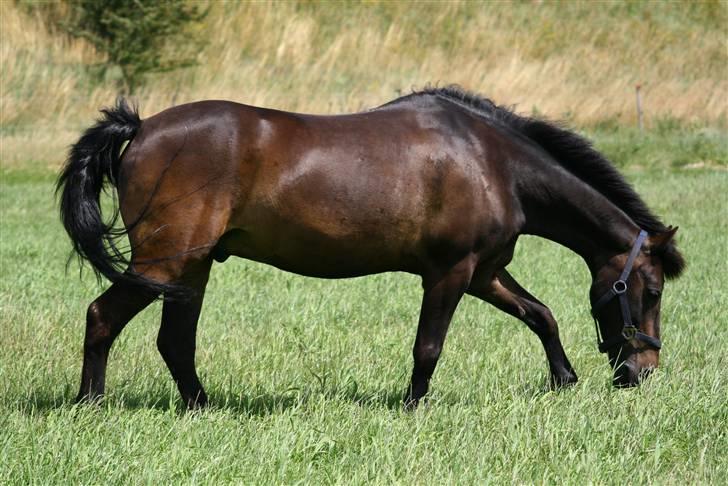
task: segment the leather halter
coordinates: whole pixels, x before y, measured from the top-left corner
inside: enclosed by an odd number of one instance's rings
[[[597,342],[600,353],[604,353],[616,346],[621,345],[635,339],[641,341],[658,350],[661,348],[661,340],[643,333],[633,323],[627,293],[627,282],[635,260],[641,249],[648,235],[646,231],[641,230],[632,248],[624,268],[618,280],[613,283],[611,288],[599,298],[590,311],[594,319],[597,336]],[[618,296],[624,326],[619,334],[602,342],[596,315],[598,311],[614,298]]]

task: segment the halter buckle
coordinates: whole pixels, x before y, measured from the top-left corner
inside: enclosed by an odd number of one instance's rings
[[[628,341],[634,339],[638,331],[637,327],[631,326],[627,326],[622,329],[622,335],[624,339]]]
[[[620,279],[614,282],[612,288],[613,292],[617,295],[620,295],[625,293],[627,289],[627,285],[626,281]]]

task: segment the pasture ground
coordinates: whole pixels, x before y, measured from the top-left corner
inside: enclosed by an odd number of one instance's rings
[[[397,273],[343,281],[310,280],[239,259],[215,265],[201,319],[197,362],[213,407],[201,413],[183,413],[175,387],[154,346],[161,306],[153,305],[130,324],[111,351],[107,400],[97,408],[72,405],[78,385],[86,307],[102,290],[87,270],[80,281],[74,265],[64,272],[69,243],[59,223],[51,186],[66,148],[118,92],[114,70],[98,70],[105,58],[82,39],[69,39],[49,26],[42,10],[59,4],[0,1],[0,404],[0,484],[339,483],[407,483],[728,484],[728,374],[726,370],[728,287],[728,168],[725,29],[728,11],[723,0],[674,2],[568,2],[505,2],[494,4],[454,0],[447,2],[342,2],[333,10],[328,2],[215,2],[199,34],[206,40],[192,68],[153,75],[135,95],[146,117],[171,105],[204,98],[224,98],[292,111],[323,113],[348,112],[378,105],[427,82],[457,83],[527,114],[544,114],[594,132],[598,147],[626,173],[666,223],[680,225],[679,240],[689,264],[685,277],[668,285],[664,298],[662,367],[642,388],[612,390],[610,367],[597,351],[587,303],[588,272],[578,257],[552,243],[523,237],[511,269],[518,279],[551,307],[560,323],[565,348],[581,379],[573,389],[548,392],[546,361],[537,339],[519,321],[467,296],[457,311],[427,404],[415,413],[403,413],[400,402],[411,368],[411,351],[421,297],[418,278]],[[634,85],[642,84],[645,132],[635,131]]]
[[[581,379],[574,388],[553,393],[546,388],[547,366],[538,341],[519,321],[467,296],[456,313],[427,403],[413,414],[402,411],[400,400],[409,375],[420,295],[419,279],[401,273],[337,281],[304,278],[238,259],[214,266],[200,325],[197,362],[213,407],[201,413],[183,413],[176,389],[154,345],[161,305],[153,305],[129,325],[111,351],[106,400],[101,406],[76,406],[71,403],[78,386],[85,307],[101,290],[87,270],[79,281],[74,264],[64,273],[69,244],[59,222],[52,192],[53,172],[3,171],[0,189],[0,316],[0,484],[132,483],[139,484],[199,483],[450,483],[672,483],[728,483],[727,432],[728,265],[726,255],[728,172],[723,170],[655,169],[627,172],[638,190],[667,223],[680,225],[679,241],[689,265],[682,279],[667,284],[662,308],[664,348],[660,370],[639,389],[617,390],[610,387],[611,369],[597,350],[587,302],[588,271],[579,258],[554,244],[534,238],[521,238],[511,269],[517,278],[550,306],[559,321],[565,348]]]

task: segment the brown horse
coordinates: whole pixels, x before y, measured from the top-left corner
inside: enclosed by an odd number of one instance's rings
[[[582,256],[594,277],[590,293],[599,334],[606,337],[599,350],[608,353],[617,385],[633,385],[659,362],[660,300],[664,279],[678,276],[685,264],[672,239],[676,229],[667,228],[651,212],[615,168],[580,137],[547,121],[522,117],[481,97],[451,87],[419,91],[363,113],[335,116],[302,115],[223,101],[205,101],[173,107],[143,121],[122,99],[75,143],[57,184],[61,195],[61,218],[77,252],[113,283],[88,309],[79,401],[103,395],[107,357],[112,344],[129,320],[161,294],[165,300],[157,345],[188,407],[201,406],[208,400],[195,370],[196,327],[212,262],[233,255],[267,263],[298,274],[327,278],[343,278],[390,271],[406,271],[421,276],[424,293],[414,349],[414,367],[405,404],[415,406],[426,393],[453,314],[463,294],[473,295],[522,320],[542,340],[554,386],[578,381],[560,342],[557,325],[549,309],[516,282],[506,269],[520,234],[533,234],[558,242]],[[101,219],[99,195],[107,181],[116,187],[124,231]],[[123,252],[114,242],[128,234],[129,250]]]

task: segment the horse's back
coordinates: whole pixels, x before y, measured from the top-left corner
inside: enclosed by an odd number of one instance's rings
[[[492,224],[502,222],[503,196],[491,184],[502,177],[483,164],[484,149],[471,138],[468,125],[475,122],[468,117],[436,109],[426,110],[403,106],[350,115],[332,116],[289,115],[278,112],[264,112],[262,116],[267,127],[265,143],[259,145],[260,151],[249,172],[255,181],[243,205],[232,215],[229,251],[244,257],[256,259],[299,273],[318,276],[347,276],[392,270],[403,270],[415,272],[443,260],[449,262],[486,246],[484,239],[493,234]]]

